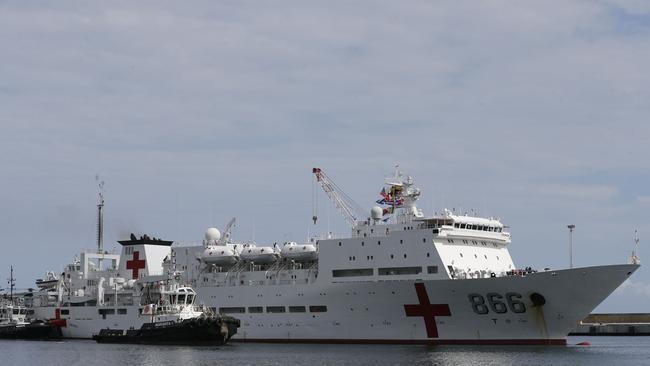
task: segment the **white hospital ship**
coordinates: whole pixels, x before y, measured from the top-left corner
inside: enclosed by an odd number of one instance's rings
[[[233,220],[222,233],[214,228],[207,229],[202,246],[172,246],[172,260],[197,292],[197,300],[218,311],[241,319],[241,327],[234,339],[242,341],[279,342],[470,344],[565,344],[568,332],[619,286],[640,266],[636,263],[541,271],[517,268],[508,250],[512,238],[499,219],[469,216],[445,210],[440,214],[426,217],[416,204],[420,194],[411,177],[405,177],[398,171],[386,181],[379,203],[386,208],[373,207],[368,219],[361,219],[351,200],[321,169],[314,168],[316,180],[352,226],[350,237],[313,239],[305,243],[289,243],[261,246],[233,241],[230,234]]]

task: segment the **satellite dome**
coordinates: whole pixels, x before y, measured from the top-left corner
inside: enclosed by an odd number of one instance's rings
[[[377,206],[376,206],[371,209],[370,213],[373,220],[379,220],[381,219],[383,215],[383,211],[381,207]]]
[[[205,234],[205,241],[208,242],[218,241],[221,237],[221,234],[219,230],[215,228],[208,228]]]

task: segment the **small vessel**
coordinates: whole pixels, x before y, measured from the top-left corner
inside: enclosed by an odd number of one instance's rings
[[[126,343],[149,344],[180,344],[203,345],[223,345],[235,334],[240,324],[239,320],[229,316],[208,316],[188,319],[178,322],[170,321],[146,323],[142,325],[139,329],[112,329],[108,328],[100,330],[99,334],[92,336],[99,343]]]
[[[268,264],[273,263],[277,261],[279,256],[276,252],[273,247],[267,246],[259,247],[253,244],[245,244],[240,254],[240,258],[246,262],[258,264]]]
[[[53,271],[47,271],[45,277],[41,279],[37,279],[35,282],[37,287],[40,289],[47,289],[55,287],[59,280],[59,278],[55,275]]]
[[[283,259],[292,260],[299,262],[305,262],[314,261],[318,259],[318,250],[315,245],[311,244],[304,244],[300,245],[295,242],[286,242],[283,247],[281,251],[281,255]]]
[[[14,289],[15,281],[13,275],[13,267],[11,267],[11,276],[9,280],[10,288],[10,293],[9,297],[0,298],[0,339],[51,339],[60,337],[57,327],[50,323],[38,320],[29,321],[28,316],[31,310],[23,304],[23,298],[14,296]]]

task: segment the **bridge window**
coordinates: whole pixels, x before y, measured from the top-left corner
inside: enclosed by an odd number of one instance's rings
[[[249,307],[248,310],[249,313],[263,313],[263,307],[259,306],[255,306],[253,307]]]
[[[438,266],[428,266],[427,269],[427,273],[430,274],[434,274],[438,273]]]
[[[458,223],[454,223],[454,227],[456,228],[460,228],[460,224]]]
[[[372,268],[360,268],[356,269],[345,269],[333,270],[332,273],[333,277],[344,277],[367,276],[372,276],[374,272]]]
[[[285,307],[283,306],[267,306],[266,308],[266,312],[269,313],[285,313],[286,311]]]
[[[69,309],[61,309],[61,315],[69,315]]]
[[[123,308],[124,309],[117,309],[117,314],[120,315],[126,315],[127,313],[127,309]]]
[[[466,228],[466,224],[465,223],[461,223],[460,226],[460,228],[465,229]]]
[[[378,270],[378,274],[381,275],[407,275],[420,274],[422,271],[422,267],[390,267],[388,268],[379,268]]]
[[[289,306],[289,312],[292,313],[305,313],[306,311],[306,307],[304,306]]]
[[[327,306],[309,306],[309,311],[312,312],[327,312]]]
[[[219,312],[223,314],[232,313],[245,313],[245,307],[220,307],[219,310]]]

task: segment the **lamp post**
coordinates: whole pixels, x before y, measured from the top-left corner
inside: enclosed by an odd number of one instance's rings
[[[575,228],[575,224],[571,224],[567,226],[569,230],[570,234],[570,258],[570,268],[573,268],[573,232]]]

